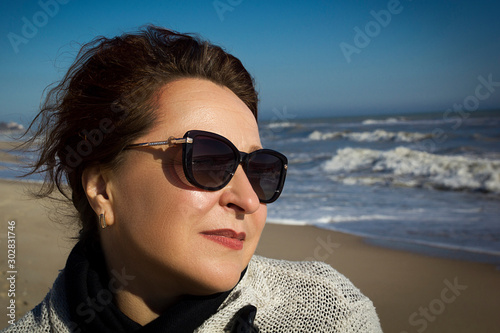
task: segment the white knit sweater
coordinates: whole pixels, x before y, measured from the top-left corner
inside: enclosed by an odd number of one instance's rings
[[[255,323],[262,333],[269,332],[275,333],[290,332],[382,332],[377,314],[371,301],[366,297],[346,278],[328,265],[320,262],[294,262],[270,259],[255,255],[250,262],[246,274],[222,304],[217,312],[199,327],[195,332],[225,332],[228,324],[239,309],[246,305],[251,304],[257,307]],[[40,304],[13,325],[0,332],[71,332],[79,330],[70,321],[64,286],[64,270],[56,280],[51,290]]]

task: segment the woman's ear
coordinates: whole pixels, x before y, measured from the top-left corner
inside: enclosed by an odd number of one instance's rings
[[[82,185],[90,204],[97,216],[104,214],[107,227],[114,224],[114,212],[112,203],[111,184],[108,176],[104,170],[98,165],[86,167],[82,174]]]

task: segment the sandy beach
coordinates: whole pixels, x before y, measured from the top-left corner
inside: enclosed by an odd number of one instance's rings
[[[351,280],[366,295],[371,298],[377,309],[384,332],[497,332],[500,325],[498,313],[500,306],[500,271],[492,265],[436,258],[369,245],[362,238],[307,226],[288,226],[268,223],[258,248],[258,254],[274,258],[292,260],[320,260],[328,263]],[[71,238],[76,232],[66,225],[50,221],[56,208],[51,202],[31,199],[26,193],[28,187],[40,185],[4,180],[0,180],[0,219],[2,227],[0,241],[2,252],[0,258],[1,268],[1,306],[0,327],[6,327],[9,284],[7,278],[7,241],[8,221],[15,221],[16,257],[16,278],[15,289],[16,313],[17,319],[41,301],[51,286],[60,269],[64,267],[66,258],[74,243]]]

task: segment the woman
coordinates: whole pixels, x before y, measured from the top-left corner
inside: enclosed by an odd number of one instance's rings
[[[268,259],[253,255],[266,220],[267,204],[277,199],[283,186],[288,160],[280,153],[262,148],[257,127],[257,96],[252,79],[239,60],[218,47],[189,36],[150,26],[142,31],[110,39],[100,38],[86,45],[60,84],[49,93],[44,106],[36,119],[38,131],[31,141],[41,140],[40,156],[32,172],[46,171],[47,177],[41,196],[48,196],[56,187],[71,200],[78,213],[81,230],[78,243],[72,251],[63,270],[45,300],[6,331],[105,332],[285,332],[318,330],[324,332],[380,332],[378,319],[372,304],[345,278],[325,264],[308,262],[295,263]],[[64,178],[69,185],[68,193],[63,183]]]

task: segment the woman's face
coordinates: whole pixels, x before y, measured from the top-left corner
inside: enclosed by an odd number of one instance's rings
[[[110,203],[113,215],[113,224],[101,232],[108,265],[126,267],[127,274],[135,275],[142,287],[161,297],[188,294],[202,295],[229,290],[238,282],[241,273],[253,255],[265,223],[267,207],[260,203],[240,165],[227,187],[217,191],[205,191],[194,187],[188,183],[182,170],[182,149],[180,145],[173,147],[162,146],[126,150],[124,162],[117,171],[111,172],[106,176]],[[248,152],[261,148],[257,122],[248,107],[229,89],[201,79],[182,79],[167,84],[162,90],[159,99],[158,120],[154,128],[135,142],[144,142],[165,140],[171,136],[180,138],[189,130],[202,130],[217,133],[227,138],[241,151]],[[241,242],[236,240],[223,241],[229,231],[245,238]]]

